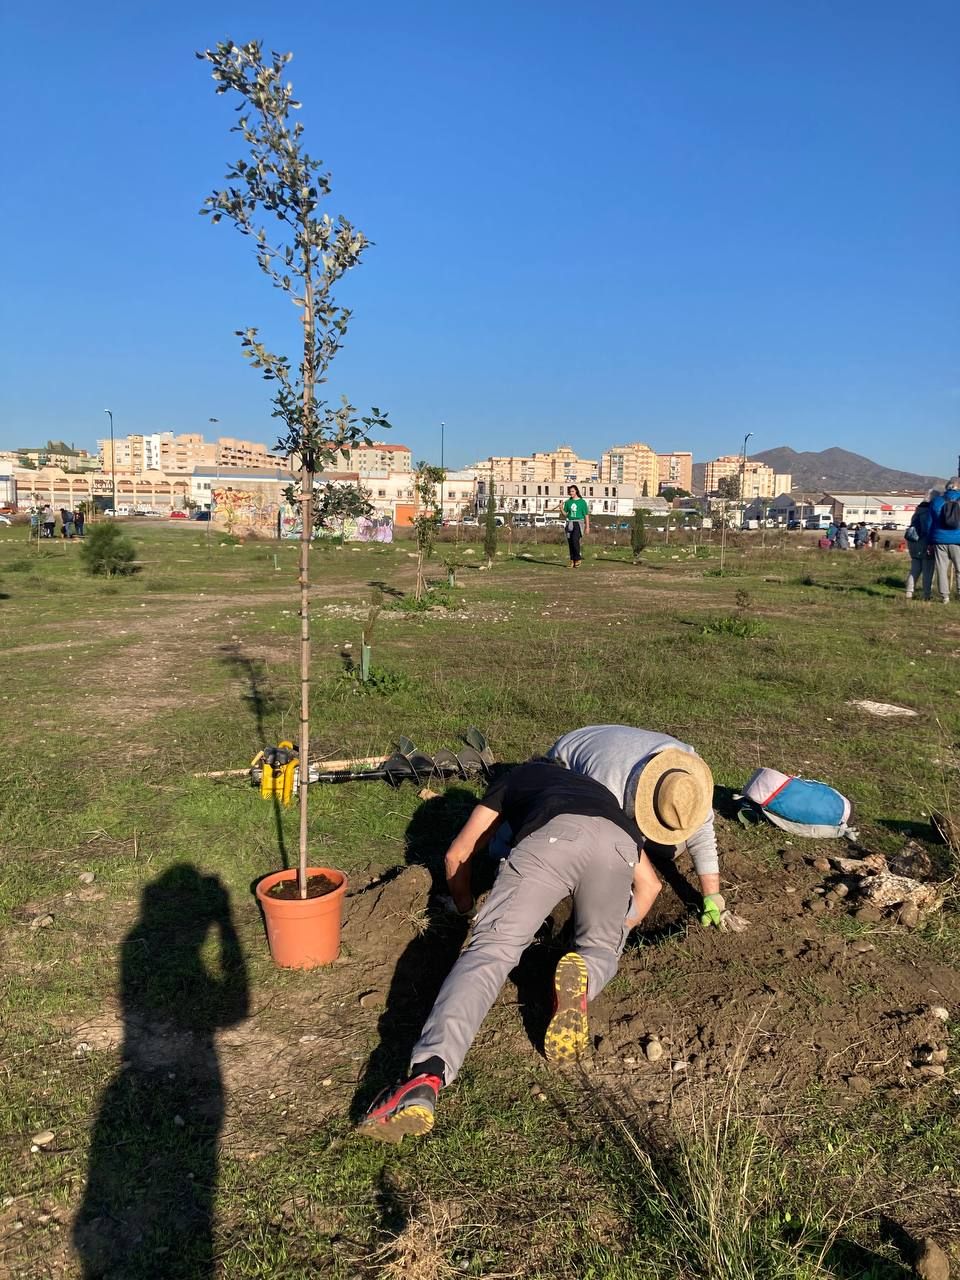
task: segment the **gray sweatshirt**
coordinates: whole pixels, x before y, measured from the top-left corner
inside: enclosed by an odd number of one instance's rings
[[[674,747],[691,754],[697,754],[693,747],[667,735],[623,725],[599,725],[581,728],[565,734],[546,752],[547,757],[598,781],[614,794],[628,813],[633,814],[637,780],[647,762],[666,747]],[[719,866],[713,810],[686,844],[698,875],[714,874],[719,871]]]

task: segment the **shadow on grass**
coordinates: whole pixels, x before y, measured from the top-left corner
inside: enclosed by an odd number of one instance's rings
[[[279,701],[270,688],[264,662],[244,654],[240,643],[220,645],[221,662],[230,672],[247,683],[247,692],[242,696],[255,721],[257,739],[261,748],[267,746],[266,715],[278,709]],[[281,801],[274,793],[271,799],[280,866],[287,869],[288,864]]]
[[[237,1024],[248,1014],[248,980],[226,890],[217,877],[202,875],[193,865],[179,863],[144,889],[139,920],[124,941],[119,965],[124,1034],[120,1070],[103,1095],[91,1142],[86,1189],[72,1232],[85,1280],[121,1275],[132,1280],[167,1277],[171,1280],[203,1280],[214,1275],[213,1210],[217,1186],[219,1137],[224,1117],[224,1090],[215,1043],[215,1031]],[[216,938],[216,973],[208,969],[202,955],[210,933]]]

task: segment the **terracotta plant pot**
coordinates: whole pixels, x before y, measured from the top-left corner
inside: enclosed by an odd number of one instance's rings
[[[304,899],[282,899],[272,896],[269,891],[277,883],[296,879],[296,869],[287,869],[267,875],[256,885],[256,895],[264,913],[269,944],[273,961],[280,967],[307,969],[334,962],[339,955],[343,904],[348,884],[346,874],[335,869],[310,867],[307,877],[321,874],[336,882],[338,888],[322,896]]]

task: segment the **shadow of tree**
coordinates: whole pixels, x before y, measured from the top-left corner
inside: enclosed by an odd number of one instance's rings
[[[72,1231],[85,1280],[122,1277],[126,1280],[201,1280],[214,1275],[213,1208],[218,1172],[218,1142],[224,1116],[224,1092],[214,1034],[248,1015],[248,979],[226,891],[217,877],[202,875],[193,865],[179,863],[144,889],[139,920],[123,942],[119,968],[124,1032],[120,1070],[103,1095],[91,1142],[86,1189]]]

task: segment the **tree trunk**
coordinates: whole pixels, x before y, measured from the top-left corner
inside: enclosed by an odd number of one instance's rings
[[[299,563],[301,635],[300,642],[300,695],[299,764],[299,845],[298,886],[301,900],[307,897],[309,763],[310,620],[309,613],[309,558],[313,516],[313,487],[314,473],[303,468],[301,472],[301,503],[302,523]]]

